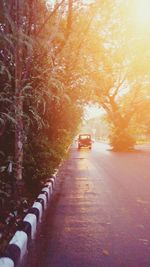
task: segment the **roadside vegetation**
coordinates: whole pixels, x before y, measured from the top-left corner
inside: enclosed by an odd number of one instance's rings
[[[123,1],[104,1],[86,2],[70,0],[54,1],[37,1],[1,0],[0,5],[0,137],[0,228],[1,251],[17,226],[35,197],[38,193],[47,177],[51,175],[65,156],[68,148],[77,132],[83,116],[84,105],[88,103],[95,103],[102,107],[107,113],[107,121],[111,130],[110,142],[114,150],[128,150],[133,148],[139,135],[144,136],[149,140],[150,130],[150,103],[149,90],[150,80],[149,65],[150,53],[148,45],[148,34],[149,28],[145,30],[145,35],[136,32],[136,26],[131,13],[128,17],[130,4],[126,5]]]

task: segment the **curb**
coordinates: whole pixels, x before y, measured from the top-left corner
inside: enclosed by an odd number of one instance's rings
[[[0,259],[0,267],[17,267],[17,266],[22,260],[26,253],[27,253],[29,244],[35,237],[37,229],[38,224],[40,223],[44,212],[47,208],[49,201],[50,200],[54,190],[56,183],[56,178],[58,171],[57,169],[52,176],[53,177],[48,178],[46,183],[42,189],[36,200],[34,202],[32,206],[28,211],[21,224],[21,225],[12,238],[9,243],[4,254]]]

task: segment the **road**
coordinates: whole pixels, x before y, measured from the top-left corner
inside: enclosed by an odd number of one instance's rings
[[[129,153],[122,153],[112,152],[107,144],[98,143],[94,143],[92,151],[85,149],[77,150],[75,146],[71,148],[70,156],[65,162],[60,171],[59,177],[55,193],[42,227],[36,241],[36,244],[29,254],[29,259],[26,265],[28,267],[150,267],[150,149],[143,147],[143,150]]]

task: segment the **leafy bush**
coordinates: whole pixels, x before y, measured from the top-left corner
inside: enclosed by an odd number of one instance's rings
[[[67,152],[68,147],[72,141],[73,135],[74,134],[69,131],[64,129],[60,130],[59,128],[58,132],[58,136],[54,140],[49,137],[45,134],[41,133],[37,134],[33,134],[33,132],[31,137],[31,132],[25,147],[24,156],[24,178],[28,191],[33,194],[31,195],[36,195],[39,191],[42,185],[46,178],[51,176],[50,175],[54,172],[54,170],[65,156]]]
[[[28,140],[28,142],[25,147],[24,160],[24,177],[28,190],[34,194],[38,193],[42,184],[42,181],[46,178],[50,176],[59,162],[60,159],[58,158],[57,153],[55,149],[50,143],[50,142],[46,136],[42,136],[40,133],[39,135],[30,137]]]

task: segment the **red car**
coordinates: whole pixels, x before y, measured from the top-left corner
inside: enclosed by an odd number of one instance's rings
[[[80,149],[82,147],[88,147],[90,150],[92,147],[92,142],[91,135],[89,134],[80,134],[78,138],[78,149]]]

